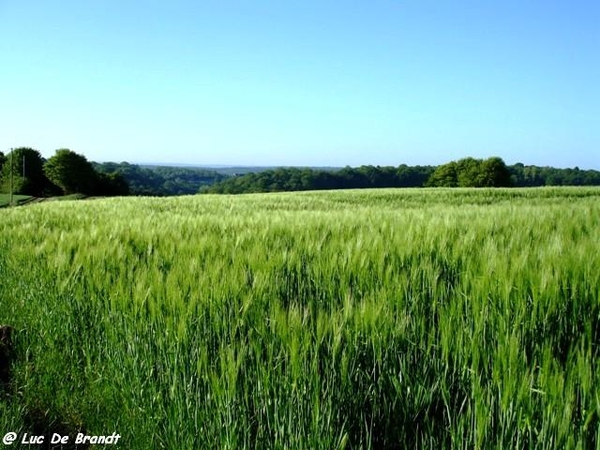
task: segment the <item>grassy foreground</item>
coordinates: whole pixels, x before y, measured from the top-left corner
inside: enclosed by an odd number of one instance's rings
[[[0,322],[16,327],[12,382],[0,396],[0,436],[7,432],[122,435],[117,448],[137,449],[266,448],[296,449],[421,448],[596,448],[600,447],[600,188],[548,188],[492,190],[387,190],[164,198],[120,198],[82,202],[45,203],[0,211]]]

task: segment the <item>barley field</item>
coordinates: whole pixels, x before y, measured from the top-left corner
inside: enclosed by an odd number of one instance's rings
[[[395,189],[161,198],[121,198],[43,203],[0,210],[0,323],[14,326],[10,382],[0,390],[0,432],[121,435],[121,441],[110,448],[137,449],[589,449],[600,448],[600,188],[541,188],[537,189]]]

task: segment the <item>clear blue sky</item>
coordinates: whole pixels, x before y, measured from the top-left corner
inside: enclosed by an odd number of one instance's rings
[[[83,154],[90,160],[203,164],[350,166],[362,165],[438,164],[463,157],[501,156],[506,162],[600,169],[600,4],[597,0],[465,1],[400,0],[339,1],[246,1],[0,0],[0,152],[19,146],[32,146],[48,157],[62,146]]]

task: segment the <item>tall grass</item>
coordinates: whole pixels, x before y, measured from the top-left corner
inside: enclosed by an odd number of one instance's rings
[[[121,449],[272,448],[598,448],[600,444],[600,382],[597,357],[600,340],[600,190],[593,188],[484,190],[384,190],[167,198],[130,198],[39,204],[0,212],[0,320],[17,328],[13,381],[0,400],[0,431],[121,433]]]

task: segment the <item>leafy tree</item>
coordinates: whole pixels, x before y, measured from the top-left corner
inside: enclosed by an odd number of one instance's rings
[[[6,158],[3,152],[0,152],[0,176],[2,172],[2,168],[5,162]]]
[[[457,174],[458,186],[465,187],[483,187],[483,179],[481,167],[483,163],[482,161],[470,157],[459,160],[456,164],[457,168],[456,170]]]
[[[39,151],[26,147],[21,147],[13,150],[6,157],[0,158],[4,163],[0,162],[1,170],[1,180],[2,190],[7,193],[10,189],[11,171],[12,173],[12,184],[13,192],[26,195],[38,196],[44,194],[44,192],[51,188],[51,184],[48,180],[43,170],[44,161]]]
[[[511,174],[502,159],[498,157],[493,157],[485,160],[470,158],[466,158],[439,166],[431,176],[427,183],[428,186],[449,187],[498,187],[511,185]]]
[[[437,167],[428,180],[426,184],[427,186],[436,187],[456,187],[459,185],[458,176],[458,166],[456,162],[451,162]]]
[[[47,177],[66,194],[80,193],[85,194],[93,194],[98,180],[97,175],[92,165],[84,156],[67,149],[60,149],[44,164],[44,171]]]
[[[512,186],[511,174],[508,168],[502,159],[498,157],[491,157],[481,163],[479,182],[481,187],[505,187]]]

